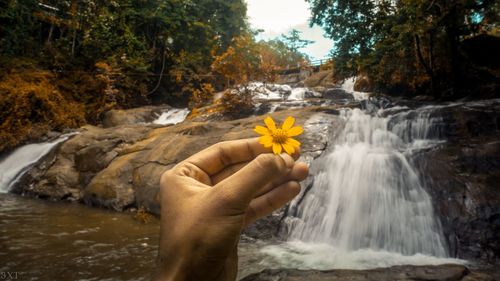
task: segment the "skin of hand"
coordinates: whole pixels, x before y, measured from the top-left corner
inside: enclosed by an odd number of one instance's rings
[[[160,227],[160,242],[155,280],[217,280],[232,281],[236,279],[238,258],[237,247],[242,229],[256,220],[269,214],[281,207],[294,198],[300,191],[299,182],[307,178],[308,166],[304,163],[295,163],[300,151],[291,156],[286,154],[275,155],[261,145],[257,138],[218,143],[188,158],[163,174],[160,181],[161,220]]]

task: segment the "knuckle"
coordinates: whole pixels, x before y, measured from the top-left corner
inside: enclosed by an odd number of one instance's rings
[[[172,172],[171,170],[167,170],[161,175],[160,180],[160,186],[162,187],[168,184],[168,182],[170,182],[172,178]]]
[[[272,154],[260,154],[256,159],[256,163],[259,167],[259,168],[267,170],[270,169],[272,172],[281,174],[282,173],[286,172],[286,165],[281,157],[278,157]]]

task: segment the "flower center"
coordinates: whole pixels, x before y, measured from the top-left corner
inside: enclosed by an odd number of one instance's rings
[[[277,129],[273,132],[272,136],[273,138],[273,142],[276,143],[282,144],[285,143],[288,137],[285,131],[281,129]]]

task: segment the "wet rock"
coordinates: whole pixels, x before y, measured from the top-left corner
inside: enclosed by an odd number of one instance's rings
[[[426,187],[434,202],[435,209],[441,221],[451,254],[456,257],[490,263],[498,263],[500,254],[500,194],[498,190],[500,179],[500,118],[498,114],[500,110],[500,101],[471,102],[444,107],[435,111],[442,119],[442,133],[447,141],[434,149],[423,151],[414,160],[420,168]]]
[[[373,92],[373,88],[374,89],[372,81],[366,76],[362,75],[361,75],[357,77],[354,85],[354,89],[355,91],[366,92]]]
[[[125,110],[112,110],[105,113],[103,120],[103,125],[105,128],[123,125],[130,125],[144,123],[149,123],[153,121],[165,111],[171,108],[170,106],[147,106]]]
[[[328,88],[323,94],[323,96],[324,98],[333,100],[338,101],[341,103],[347,101],[353,101],[354,99],[352,95],[353,94],[348,93],[344,90],[338,87],[336,88]]]
[[[392,103],[388,98],[384,97],[371,97],[368,99],[360,101],[361,107],[362,109],[371,114],[377,113],[376,112],[380,109],[384,109],[389,107]]]
[[[239,139],[258,136],[252,130],[257,124],[262,125],[264,115],[231,121],[216,121],[200,122],[186,121],[177,125],[160,128],[156,126],[144,124],[115,126],[110,128],[101,128],[90,126],[83,127],[80,134],[67,141],[27,174],[20,185],[16,186],[16,192],[56,200],[66,200],[83,202],[90,205],[104,207],[116,210],[121,210],[133,207],[142,207],[151,212],[159,214],[158,189],[161,174],[189,156],[211,145],[221,141]],[[303,142],[303,157],[313,157],[326,147],[326,136],[318,137],[320,132],[310,125],[306,125],[306,133],[298,139]],[[298,124],[303,124],[319,111],[325,109],[321,107],[311,107],[304,109],[295,109],[282,111],[271,114],[278,122],[290,115],[296,118]],[[253,237],[267,236],[278,228],[280,215],[270,217],[254,227]]]
[[[471,273],[465,266],[449,264],[450,265],[426,266],[396,266],[388,268],[384,268],[365,270],[324,270],[326,271],[312,270],[278,269],[268,269],[256,274],[245,277],[240,281],[294,281],[298,280],[319,281],[343,281],[347,280],[354,281],[377,281],[381,280],[388,281],[418,280],[441,281],[456,281],[475,280],[480,281],[495,280],[487,274],[479,274]]]

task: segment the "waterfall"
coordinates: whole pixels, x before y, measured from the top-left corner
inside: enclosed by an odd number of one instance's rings
[[[345,111],[346,125],[336,142],[334,148],[326,156],[322,163],[321,172],[314,178],[314,185],[299,207],[298,218],[290,234],[290,238],[308,242],[326,243],[345,251],[353,251],[361,249],[381,250],[409,255],[420,253],[440,257],[447,256],[439,224],[434,217],[432,204],[429,196],[423,188],[417,172],[411,163],[409,158],[415,149],[424,147],[434,140],[426,138],[432,137],[433,120],[429,119],[428,112],[419,113],[415,120],[409,120],[398,115],[394,118],[373,117],[357,109]]]
[[[189,109],[175,109],[175,108],[167,111],[161,114],[157,119],[153,121],[154,124],[163,125],[174,125],[183,122],[186,118],[189,115],[190,111]]]
[[[43,157],[49,153],[56,145],[66,140],[74,134],[67,134],[69,135],[64,135],[54,141],[48,142],[30,144],[22,146],[16,149],[0,161],[0,193],[5,193],[10,191],[13,186],[22,176],[26,172]]]
[[[341,116],[345,121],[345,125],[321,159],[316,160],[313,185],[303,198],[297,198],[291,205],[289,216],[285,220],[285,225],[288,231],[288,242],[282,244],[265,247],[262,251],[271,257],[267,262],[271,265],[278,262],[279,266],[322,269],[337,268],[369,268],[390,266],[400,264],[435,264],[451,262],[456,263],[461,261],[449,258],[440,223],[435,216],[430,196],[426,192],[418,172],[412,162],[412,156],[420,150],[429,148],[442,143],[442,120],[432,107],[413,110],[407,108],[380,110],[374,117],[358,109],[346,109],[341,111]]]
[[[368,99],[369,95],[369,93],[365,92],[354,91],[354,87],[357,77],[353,77],[346,79],[341,86],[341,88],[345,90],[347,92],[352,94],[355,100],[364,100]]]

